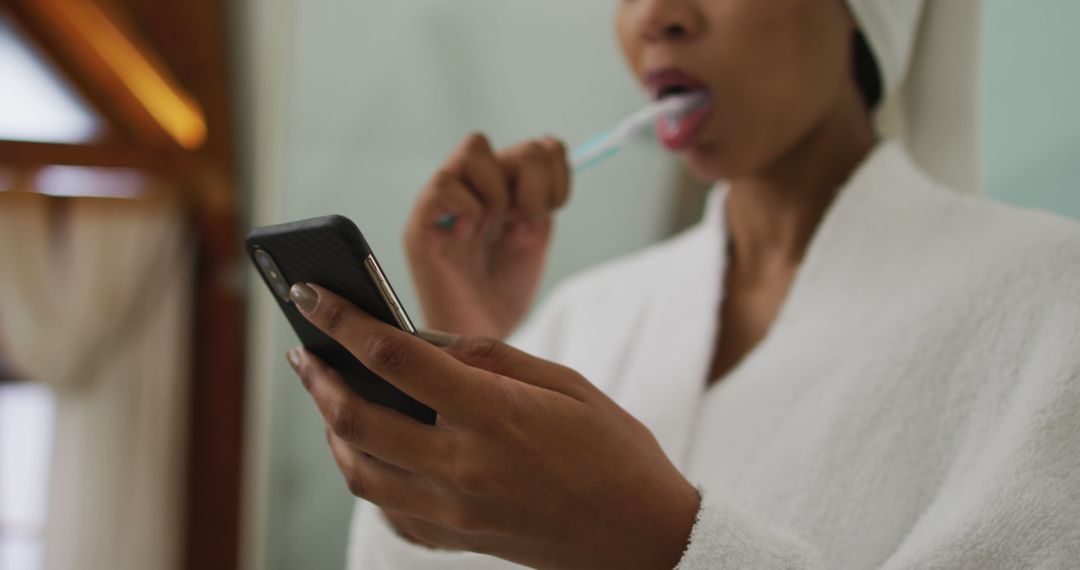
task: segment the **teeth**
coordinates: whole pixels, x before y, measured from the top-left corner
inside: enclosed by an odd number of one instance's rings
[[[704,91],[690,91],[668,99],[664,103],[673,106],[660,119],[663,123],[665,129],[673,136],[680,136],[684,126],[684,121],[708,102],[709,98]]]
[[[701,107],[708,99],[703,93],[698,93],[692,96],[689,92],[683,96],[686,103],[670,115],[671,118],[678,118],[680,119],[689,115]]]
[[[709,98],[708,93],[704,90],[699,90],[659,100],[624,119],[613,130],[622,133],[646,132],[653,127],[671,128],[675,129],[680,128],[684,118],[708,104]]]
[[[666,118],[667,127],[675,132],[679,131],[681,127],[680,123],[683,115],[679,114],[680,115],[671,115]]]

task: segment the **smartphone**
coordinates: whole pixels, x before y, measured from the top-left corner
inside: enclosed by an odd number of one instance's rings
[[[289,290],[294,283],[315,283],[336,293],[379,320],[415,336],[416,330],[360,230],[351,220],[339,214],[254,229],[247,237],[245,243],[248,255],[305,348],[337,371],[351,388],[367,400],[396,410],[426,424],[435,424],[436,412],[407,395],[369,370],[344,347],[309,322],[290,299]]]

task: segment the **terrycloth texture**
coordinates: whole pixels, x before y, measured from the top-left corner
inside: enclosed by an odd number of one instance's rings
[[[703,521],[725,517],[731,503],[798,537],[803,557],[820,560],[823,568],[1070,568],[1080,560],[1080,233],[1071,221],[947,194],[920,176],[896,147],[885,147],[856,176],[826,217],[778,320],[764,343],[703,399],[686,473],[714,493],[701,515]],[[683,569],[752,567],[726,557],[726,536],[707,532],[694,535]]]
[[[776,570],[796,568],[809,568],[818,566],[817,561],[812,558],[814,551],[792,536],[756,520],[754,516],[729,505],[721,507],[711,505],[710,499],[704,499],[704,506],[699,511],[692,530],[688,547],[684,553],[677,570],[691,569],[733,568],[763,570]]]
[[[920,173],[897,144],[885,144],[875,151],[839,195],[815,237],[787,299],[767,338],[730,374],[708,390],[704,385],[718,324],[726,234],[722,217],[723,191],[717,191],[703,224],[668,242],[588,272],[561,287],[515,340],[523,349],[578,369],[650,428],[678,467],[706,491],[702,513],[680,568],[888,568],[1068,568],[1080,561],[1080,227],[1054,215],[1016,209],[940,189]],[[350,568],[510,568],[506,562],[478,555],[436,553],[397,539],[371,506],[363,506],[355,519]]]

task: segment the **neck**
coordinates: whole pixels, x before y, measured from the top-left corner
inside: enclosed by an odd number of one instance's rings
[[[842,111],[827,119],[766,170],[749,176],[732,180],[728,194],[725,213],[732,253],[731,265],[746,279],[766,279],[778,272],[792,272],[800,263],[819,224],[837,192],[874,147],[874,136],[865,114],[858,106],[854,106],[855,113]]]

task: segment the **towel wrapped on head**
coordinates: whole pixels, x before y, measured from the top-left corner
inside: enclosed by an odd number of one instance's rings
[[[900,140],[919,166],[937,181],[957,191],[975,193],[982,189],[978,130],[981,0],[846,0],[873,55],[882,83],[882,102],[876,113],[876,123],[882,136]]]

